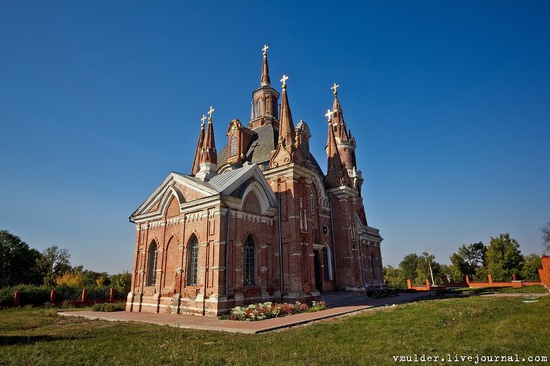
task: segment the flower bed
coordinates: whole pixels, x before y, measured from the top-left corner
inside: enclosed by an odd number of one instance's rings
[[[327,307],[325,302],[321,301],[317,302],[313,301],[310,306],[305,303],[301,303],[297,301],[293,304],[287,303],[278,304],[270,302],[251,304],[245,307],[241,307],[239,306],[232,309],[230,314],[223,316],[222,319],[234,320],[255,321],[262,320],[307,312],[314,312],[326,309]]]

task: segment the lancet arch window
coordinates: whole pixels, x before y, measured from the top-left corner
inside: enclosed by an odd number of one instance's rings
[[[155,240],[153,240],[149,247],[148,254],[147,259],[148,257],[147,276],[147,285],[152,286],[156,285],[157,273],[158,250],[158,248]]]
[[[232,135],[232,136],[230,139],[230,157],[234,157],[237,153],[237,140],[236,135]]]
[[[244,286],[251,286],[255,285],[255,268],[256,264],[255,251],[255,244],[253,239],[251,235],[248,235],[245,241],[243,249],[243,268],[244,282]]]
[[[196,236],[193,234],[188,243],[187,254],[187,277],[186,284],[189,286],[193,286],[197,285],[198,275],[198,269],[199,249],[198,240]]]

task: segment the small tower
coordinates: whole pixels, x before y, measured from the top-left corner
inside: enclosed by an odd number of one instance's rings
[[[206,116],[204,114],[201,119],[201,127],[198,141],[197,146],[195,152],[193,163],[191,171],[190,176],[195,176],[198,172],[200,169],[199,165],[200,153],[202,146],[204,138],[204,121],[206,120]]]
[[[282,99],[280,115],[279,132],[278,142],[276,149],[273,153],[269,164],[269,168],[273,168],[282,165],[288,164],[292,162],[294,157],[293,157],[296,150],[295,142],[296,138],[296,134],[288,101],[286,86],[287,75],[283,75],[281,80],[282,84]]]
[[[348,174],[351,179],[351,183],[350,187],[355,189],[361,192],[361,186],[363,181],[361,171],[357,169],[356,157],[355,153],[356,145],[355,139],[347,128],[338,96],[338,91],[339,85],[335,84],[331,87],[334,97],[332,113],[332,124],[337,146],[338,153],[342,162],[346,169]]]
[[[251,119],[248,125],[248,129],[255,129],[266,124],[273,123],[277,128],[279,124],[278,117],[278,105],[279,93],[271,87],[267,55],[267,49],[269,48],[266,44],[262,49],[263,53],[262,70],[260,80],[260,87],[254,91],[252,95],[253,99],[251,111]]]
[[[206,181],[208,180],[217,173],[217,152],[215,146],[214,134],[212,120],[212,114],[215,110],[210,106],[208,122],[200,151],[199,158],[199,171],[194,175],[199,179]]]
[[[326,149],[327,155],[327,173],[325,177],[325,183],[328,188],[334,188],[342,186],[351,186],[351,181],[343,164],[338,150],[337,143],[334,131],[334,126],[332,120],[333,111],[328,110],[326,115],[328,119],[328,136]]]

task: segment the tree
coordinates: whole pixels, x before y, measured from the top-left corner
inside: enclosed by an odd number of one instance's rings
[[[486,252],[486,269],[488,273],[492,275],[494,281],[510,281],[512,278],[512,274],[519,274],[522,268],[523,258],[519,249],[519,243],[514,239],[510,237],[509,233],[501,234],[499,237],[491,237],[490,243]]]
[[[547,254],[550,254],[550,221],[548,221],[541,229],[542,234],[543,248],[543,252]]]
[[[56,284],[62,286],[60,285],[64,285],[72,287],[83,287],[85,284],[85,279],[81,272],[67,272],[62,275],[56,278]]]
[[[43,251],[38,262],[39,267],[43,277],[43,285],[54,286],[57,278],[67,272],[71,272],[72,268],[69,260],[70,256],[68,249],[60,249],[57,245],[52,245]]]
[[[409,253],[411,254],[406,255],[400,263],[399,268],[405,280],[409,279],[413,282],[417,275],[418,259],[419,259],[418,255],[414,253]]]
[[[119,274],[113,275],[110,278],[112,287],[116,289],[117,293],[123,294],[125,296],[130,292],[131,288],[132,275],[129,272],[125,271]]]
[[[388,286],[392,288],[406,288],[406,280],[403,275],[401,270],[399,268],[395,268],[390,265],[384,267],[383,271],[384,273],[384,278]]]
[[[487,248],[481,241],[477,243],[472,243],[467,246],[466,245],[462,245],[457,253],[453,253],[450,257],[451,263],[451,274],[454,281],[460,282],[465,280],[465,276],[468,275],[470,279],[473,279],[475,275],[479,275],[478,270],[483,267],[483,265]]]
[[[421,256],[418,258],[417,262],[416,275],[417,283],[425,283],[426,278],[430,279],[432,284],[441,284],[441,268],[440,264],[435,261],[435,256],[430,254],[427,252],[423,252]]]
[[[29,247],[28,244],[23,241],[18,237],[5,230],[0,230],[0,288],[20,284],[37,284],[41,281],[37,271],[37,261],[40,255],[38,251]]]
[[[521,272],[521,279],[529,281],[539,281],[540,277],[538,271],[539,268],[542,268],[541,257],[533,252],[532,254],[525,256],[523,266]]]

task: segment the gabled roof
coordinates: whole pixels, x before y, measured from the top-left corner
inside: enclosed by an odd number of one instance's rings
[[[259,184],[264,192],[271,207],[276,207],[277,203],[276,197],[261,171],[256,164],[246,164],[242,167],[234,170],[230,170],[215,176],[206,182],[194,177],[173,172],[169,174],[156,190],[138,208],[130,217],[130,221],[140,220],[161,219],[172,197],[176,196],[179,202],[180,206],[188,201],[184,193],[177,186],[183,186],[197,193],[202,198],[207,198],[217,196],[227,196],[241,192],[248,186],[247,181],[251,180]]]

